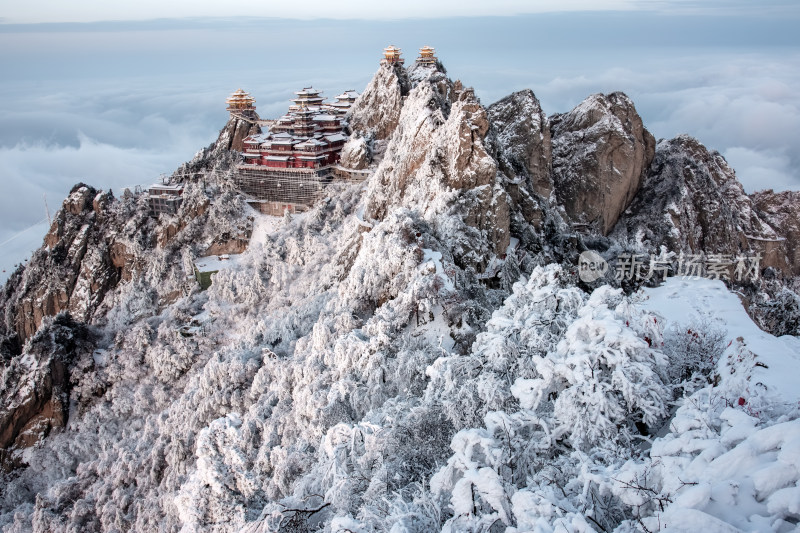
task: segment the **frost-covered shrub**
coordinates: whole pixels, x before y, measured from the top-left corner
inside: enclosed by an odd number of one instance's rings
[[[235,524],[242,524],[246,517],[245,512],[247,508],[264,502],[260,488],[264,481],[253,471],[251,459],[246,452],[247,434],[253,430],[243,423],[240,417],[234,413],[214,421],[201,431],[197,438],[196,451],[197,463],[195,472],[183,486],[175,501],[184,524],[197,528],[201,526],[210,526],[221,531]]]
[[[441,511],[433,495],[421,483],[408,485],[404,490],[394,493],[390,496],[385,496],[365,506],[364,510],[359,516],[364,523],[368,524],[372,531],[384,531],[396,533],[426,533],[439,530],[441,526]]]
[[[670,361],[668,374],[671,382],[677,385],[686,392],[691,393],[710,379],[726,346],[726,331],[707,321],[696,321],[685,325],[678,324],[665,332],[663,351],[668,356]]]
[[[800,295],[796,292],[775,281],[762,281],[758,291],[751,296],[751,303],[748,311],[761,328],[777,336],[786,335],[800,335]]]
[[[552,436],[556,440],[566,437],[574,448],[585,450],[599,446],[628,443],[638,421],[650,427],[667,415],[666,403],[672,395],[658,374],[668,365],[664,354],[650,348],[649,343],[639,333],[623,323],[617,313],[608,307],[619,301],[621,290],[605,286],[595,290],[585,307],[578,312],[579,318],[572,323],[555,350],[535,362],[537,376],[531,379],[518,378],[512,388],[512,393],[519,398],[523,408],[545,413],[552,413]]]
[[[609,530],[626,517],[624,505],[604,487],[608,469],[629,457],[640,427],[653,427],[666,416],[671,390],[665,381],[667,357],[658,350],[662,337],[657,317],[639,310],[620,290],[606,286],[596,289],[588,299],[571,289],[559,287],[560,269],[554,266],[535,270],[526,285],[518,284],[505,306],[496,312],[469,357],[441,359],[432,366],[433,384],[441,380],[455,391],[460,384],[470,386],[473,394],[499,410],[485,413],[481,426],[459,430],[450,445],[454,453],[431,480],[432,493],[441,499],[442,508],[451,514],[444,527],[451,531],[486,529],[496,524],[534,524],[544,531],[561,526],[577,531],[588,530],[588,524]],[[454,372],[468,362],[475,374]],[[526,505],[533,503],[544,513],[537,518]],[[591,509],[591,520],[582,519]]]
[[[352,266],[340,289],[340,294],[345,297],[344,303],[351,304],[351,310],[357,313],[373,309],[395,297],[410,280],[412,271],[423,259],[422,251],[414,240],[415,226],[418,222],[414,212],[399,209],[362,237],[361,251]],[[372,260],[379,257],[383,260]]]
[[[165,382],[169,382],[178,378],[191,366],[194,358],[193,349],[186,340],[178,341],[176,337],[177,342],[168,344],[159,343],[147,350],[145,359],[149,365],[153,368],[154,374],[161,380]],[[179,337],[178,331],[173,331],[173,335]]]
[[[678,410],[670,426],[671,432],[653,443],[650,456],[641,461],[629,461],[612,476],[608,484],[611,491],[633,510],[633,518],[619,526],[622,531],[654,531],[666,525],[677,531],[695,531],[699,528],[724,531],[795,531],[800,512],[800,475],[796,466],[797,451],[800,447],[800,420],[794,419],[765,426],[739,409],[727,407],[712,386],[706,386],[693,394]]]
[[[255,269],[222,269],[214,275],[213,282],[209,290],[209,301],[227,306],[232,304],[240,308],[249,309],[267,297],[266,282]],[[214,307],[221,311],[223,307]]]
[[[486,324],[486,332],[478,335],[470,355],[439,358],[427,371],[432,381],[429,392],[441,397],[445,412],[456,428],[480,426],[487,411],[512,408],[518,403],[511,392],[511,386],[517,377],[533,377],[535,370],[535,361],[555,347],[583,301],[583,293],[577,288],[567,287],[560,267],[553,265],[544,268],[536,267],[527,281],[515,284],[513,293]]]
[[[415,483],[424,483],[437,467],[441,466],[446,458],[453,429],[439,407],[435,405],[422,405],[413,409],[387,433],[385,447],[386,457],[384,462],[387,478],[387,490],[394,492]]]

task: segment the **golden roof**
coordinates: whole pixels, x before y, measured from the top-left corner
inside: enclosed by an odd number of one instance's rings
[[[234,92],[226,99],[226,103],[230,106],[235,106],[240,107],[247,106],[251,106],[255,103],[255,99],[251,97],[248,93],[244,91],[240,88]]]
[[[401,49],[396,47],[392,45],[390,45],[384,49],[384,54],[386,58],[397,58],[399,57],[401,53]]]

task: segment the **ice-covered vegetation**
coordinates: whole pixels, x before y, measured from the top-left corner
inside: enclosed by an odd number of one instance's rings
[[[774,523],[780,532],[792,527],[796,510],[798,431],[796,405],[740,403],[737,390],[756,367],[742,339],[725,348],[728,333],[709,322],[673,328],[640,295],[628,296],[605,285],[586,295],[559,266],[538,267],[514,285],[513,292],[475,337],[480,312],[461,286],[445,248],[428,236],[416,236],[425,225],[410,212],[398,211],[367,233],[359,234],[358,189],[353,187],[305,216],[279,221],[263,242],[254,242],[237,269],[220,271],[208,293],[191,293],[157,315],[119,321],[112,345],[83,355],[87,370],[79,376],[68,429],[25,451],[28,468],[9,478],[3,489],[5,530],[165,530],[340,531],[485,531],[610,531],[657,530],[660,524],[729,523],[748,530]],[[205,323],[203,334],[184,338],[177,330],[194,318]],[[797,364],[798,346],[787,341]]]

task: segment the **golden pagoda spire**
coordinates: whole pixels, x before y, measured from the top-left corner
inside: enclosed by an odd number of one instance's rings
[[[401,56],[401,49],[394,46],[394,45],[390,45],[384,49],[384,57],[381,61],[382,64],[403,64],[404,62]]]
[[[227,110],[231,112],[254,111],[255,109],[255,99],[246,92],[240,88],[232,93],[226,100]]]
[[[435,64],[437,60],[434,54],[436,49],[427,45],[426,45],[419,49],[420,54],[416,61],[419,64]]]

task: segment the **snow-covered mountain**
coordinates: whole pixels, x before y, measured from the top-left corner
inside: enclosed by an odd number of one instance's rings
[[[118,197],[77,184],[57,215],[42,247],[0,294],[3,374],[0,390],[0,458],[4,471],[0,494],[0,527],[4,531],[319,531],[333,532],[524,531],[793,531],[800,520],[800,400],[792,377],[800,368],[795,201],[767,192],[747,197],[724,159],[687,136],[655,143],[625,94],[593,95],[569,113],[547,117],[532,91],[516,92],[485,109],[469,87],[449,79],[441,65],[382,65],[347,116],[351,134],[342,161],[372,171],[365,183],[333,183],[325,199],[306,213],[276,219],[252,211],[230,184],[236,143],[252,126],[234,118],[223,129],[218,140],[175,173],[184,177],[184,200],[176,216],[150,217],[144,196]],[[659,287],[607,277],[584,283],[578,273],[578,255],[590,248],[611,262],[621,253],[764,255],[757,273],[744,280],[671,279]],[[240,250],[247,241],[247,251],[216,274],[207,292],[188,277],[197,256]]]

